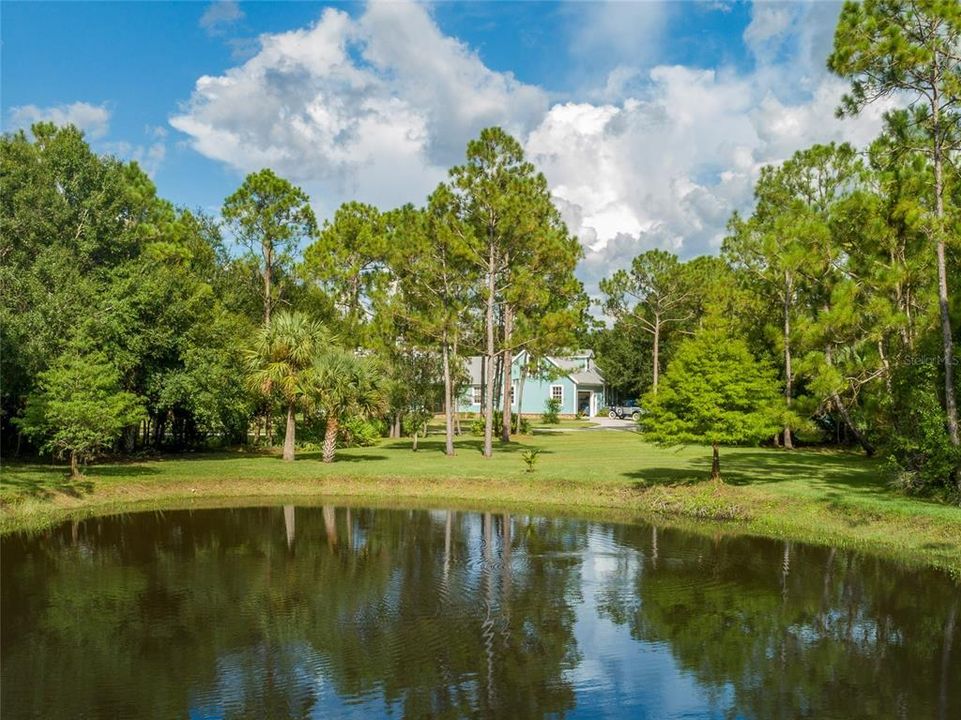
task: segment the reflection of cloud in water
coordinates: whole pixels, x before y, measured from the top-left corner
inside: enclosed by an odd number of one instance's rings
[[[569,718],[636,717],[644,718],[721,717],[733,706],[733,688],[727,687],[720,693],[706,691],[691,674],[683,671],[673,656],[669,643],[637,641],[624,631],[624,627],[606,617],[600,606],[613,594],[634,603],[634,584],[644,565],[644,558],[638,551],[618,546],[610,532],[590,532],[581,567],[581,578],[584,602],[577,606],[574,636],[583,658],[576,666],[567,670],[564,675],[576,690],[582,712],[576,706]]]

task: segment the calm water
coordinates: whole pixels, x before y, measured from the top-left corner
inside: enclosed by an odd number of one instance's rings
[[[2,538],[2,689],[0,713],[4,719],[35,718],[617,717],[647,718],[961,718],[961,590],[946,577],[840,551],[745,538],[706,538],[648,526],[456,512],[287,507],[136,514],[68,525],[39,537]]]

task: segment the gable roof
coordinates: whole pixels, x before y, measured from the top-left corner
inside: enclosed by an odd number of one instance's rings
[[[557,368],[569,379],[577,385],[605,385],[605,380],[592,361],[595,354],[590,350],[580,350],[570,355],[562,356],[547,356],[545,359]],[[470,385],[483,385],[483,356],[471,356],[466,359],[466,366],[470,379]],[[516,363],[527,354],[525,350],[513,356],[513,363]],[[587,360],[588,368],[584,368],[584,360]]]

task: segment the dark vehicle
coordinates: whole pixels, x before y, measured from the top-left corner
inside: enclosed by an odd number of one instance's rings
[[[634,421],[638,420],[642,412],[642,410],[635,401],[629,401],[623,405],[614,405],[609,408],[608,416],[613,419],[630,419]]]

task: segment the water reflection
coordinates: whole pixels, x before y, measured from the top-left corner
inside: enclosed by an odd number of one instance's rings
[[[140,514],[72,524],[40,537],[2,539],[2,661],[2,717],[270,718],[369,717],[688,717],[946,718],[961,715],[959,589],[948,577],[835,550],[744,538],[709,538],[643,525],[617,525],[506,514],[285,507]]]

